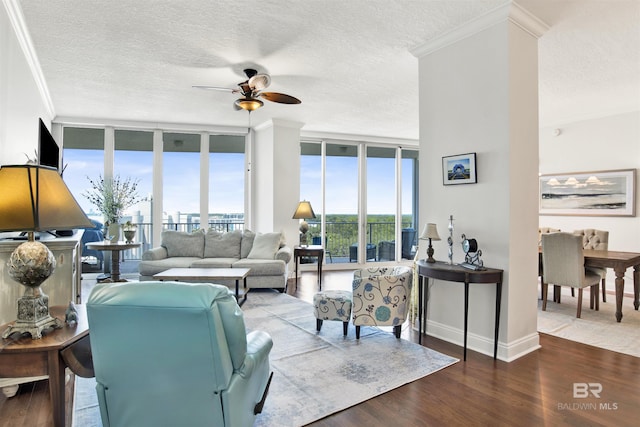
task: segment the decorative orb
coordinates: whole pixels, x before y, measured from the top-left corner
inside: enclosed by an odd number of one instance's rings
[[[56,266],[56,261],[54,256],[50,250],[44,244],[34,241],[27,241],[18,246],[11,255],[8,262],[8,272],[11,278],[27,287],[34,288],[38,288],[53,272]]]
[[[307,222],[303,221],[300,225],[300,227],[299,228],[302,233],[305,233],[309,230],[309,226]]]

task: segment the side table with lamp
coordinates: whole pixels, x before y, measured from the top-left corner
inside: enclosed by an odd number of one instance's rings
[[[300,236],[300,246],[307,246],[307,238],[306,234],[309,229],[309,224],[304,220],[309,219],[315,219],[316,216],[313,210],[309,201],[303,200],[298,205],[293,215],[292,219],[301,219],[302,221],[300,222],[299,229],[301,233]]]
[[[56,169],[32,164],[0,166],[0,232],[27,232],[27,240],[14,249],[7,262],[7,272],[10,277],[25,287],[24,295],[17,301],[17,320],[4,325],[0,350],[3,360],[0,377],[20,377],[14,384],[25,382],[23,377],[49,376],[49,386],[55,426],[65,426],[64,401],[64,364],[57,352],[75,339],[68,340],[66,329],[63,321],[49,313],[49,298],[41,289],[42,283],[53,274],[56,267],[56,259],[48,247],[36,239],[35,232],[48,232],[55,235],[52,230],[68,230],[93,226],[76,201]],[[32,340],[26,339],[29,334]],[[64,314],[64,310],[57,313]]]
[[[94,226],[84,213],[55,168],[28,164],[27,165],[0,166],[0,186],[3,190],[0,196],[0,231],[20,231],[28,233],[28,240],[17,247],[11,255],[7,264],[9,276],[25,287],[25,293],[18,301],[17,320],[2,333],[2,337],[6,338],[13,333],[29,333],[33,339],[40,339],[44,329],[62,327],[62,321],[49,315],[49,299],[40,286],[53,272],[56,266],[56,260],[48,247],[35,239],[35,232],[45,232],[53,230],[92,227]]]
[[[303,200],[298,205],[292,218],[302,220],[299,227],[300,233],[300,245],[294,247],[295,271],[295,284],[297,290],[298,280],[298,267],[300,259],[305,259],[309,257],[316,257],[318,264],[318,283],[321,290],[321,286],[322,266],[324,254],[324,247],[315,245],[309,247],[306,233],[308,232],[309,226],[305,219],[314,219],[316,216],[309,201]]]

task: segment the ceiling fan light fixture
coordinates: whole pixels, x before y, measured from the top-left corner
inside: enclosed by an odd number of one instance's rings
[[[266,88],[270,85],[271,79],[269,75],[263,74],[257,74],[248,79],[248,84],[253,90],[260,91]]]
[[[241,98],[235,101],[235,105],[243,110],[252,111],[256,110],[264,105],[264,104],[261,100],[252,98]]]

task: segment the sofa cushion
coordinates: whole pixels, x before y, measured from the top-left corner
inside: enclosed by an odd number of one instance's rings
[[[191,265],[191,267],[196,268],[231,268],[233,263],[239,259],[237,258],[205,258],[199,259],[194,261]]]
[[[140,275],[147,276],[152,276],[172,268],[187,268],[191,267],[192,263],[202,259],[198,257],[176,257],[172,258],[168,258],[150,261],[150,260],[141,260],[138,267]]]
[[[255,259],[245,258],[247,259],[241,259],[233,263],[233,268],[250,268],[249,276],[271,276],[282,275],[286,273],[286,266],[285,262],[281,260]]]
[[[249,259],[266,259],[270,260],[274,259],[276,253],[280,246],[280,243],[282,238],[281,233],[257,233],[254,239],[252,248],[247,257]]]
[[[181,232],[170,230],[163,230],[161,236],[161,246],[163,246],[167,249],[168,257],[197,257],[202,258],[204,253],[204,233],[200,231],[192,233]]]
[[[225,233],[216,231],[209,229],[205,235],[204,256],[206,258],[240,258],[242,234],[239,230]]]
[[[241,251],[240,258],[247,258],[252,248],[254,240],[256,234],[250,230],[244,230],[242,234],[241,245]]]

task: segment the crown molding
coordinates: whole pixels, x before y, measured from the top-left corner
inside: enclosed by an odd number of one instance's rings
[[[51,118],[55,117],[55,111],[48,87],[45,79],[30,36],[18,0],[2,0],[17,39],[25,57],[25,59],[31,72],[47,112]]]
[[[405,147],[419,147],[419,140],[411,139],[385,137],[368,135],[347,134],[315,131],[302,131],[301,134],[302,139],[307,142],[319,142],[323,141],[332,142],[358,142],[373,143],[397,145]]]
[[[421,45],[414,48],[410,49],[410,53],[419,58],[427,55],[466,38],[470,37],[495,25],[507,21],[513,23],[534,37],[539,38],[549,29],[548,25],[512,0],[508,2],[489,11],[457,27],[445,32]]]
[[[205,132],[212,134],[231,135],[245,135],[249,132],[247,127],[225,126],[202,124],[159,122],[131,121],[127,120],[119,120],[96,118],[88,118],[76,117],[58,116],[51,122],[69,126],[96,128],[112,127],[116,129],[139,130],[143,130],[152,131],[158,129],[163,131],[176,132],[198,133]]]

